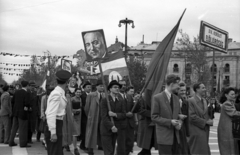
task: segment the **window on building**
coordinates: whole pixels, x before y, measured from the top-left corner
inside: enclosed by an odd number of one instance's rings
[[[173,72],[179,72],[179,69],[178,64],[174,64],[173,68]]]
[[[190,63],[187,63],[186,66],[185,70],[186,74],[191,74],[192,70],[191,71],[192,68]]]
[[[226,65],[225,63],[224,70],[225,73],[229,73],[230,71],[230,66],[228,63]]]
[[[217,73],[217,65],[215,63],[212,67],[211,65],[211,72]]]

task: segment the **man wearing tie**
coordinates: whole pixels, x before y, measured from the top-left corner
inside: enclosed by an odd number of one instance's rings
[[[180,78],[177,76],[172,74],[167,76],[166,81],[166,89],[162,92],[153,96],[153,102],[152,104],[153,106],[151,110],[151,117],[156,126],[156,131],[158,147],[159,155],[166,154],[170,155],[179,153],[178,152],[178,145],[180,141],[179,136],[179,131],[181,127],[181,120],[178,120],[182,117],[180,114],[180,107],[179,98],[173,93],[177,93],[179,88],[179,84]]]
[[[101,122],[100,115],[100,106],[102,98],[104,97],[102,91],[103,93],[104,87],[102,83],[102,80],[98,80],[97,84],[96,85],[97,91],[91,93],[87,96],[85,108],[84,109],[88,119],[87,121],[86,132],[85,145],[88,149],[88,153],[89,155],[93,155],[94,154],[93,150],[98,144],[98,149],[101,149],[102,147],[101,143],[100,128],[100,120]]]
[[[202,83],[197,83],[193,85],[193,89],[195,93],[195,95],[188,100],[189,104],[189,118],[190,124],[189,122],[190,136],[189,142],[190,148],[190,152],[192,155],[199,154],[210,155],[210,148],[208,143],[209,141],[209,134],[210,126],[214,125],[213,124],[213,120],[209,117],[207,102],[203,97],[205,95],[206,91],[205,85]]]

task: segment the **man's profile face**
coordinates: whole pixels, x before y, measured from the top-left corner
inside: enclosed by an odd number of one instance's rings
[[[205,85],[204,84],[200,84],[199,87],[200,88],[196,91],[203,96],[205,95],[206,91]]]
[[[126,90],[126,82],[124,81],[119,81],[119,84],[123,85],[122,86],[120,90],[120,92],[124,93]]]
[[[177,94],[179,90],[179,86],[180,88],[179,83],[180,82],[179,79],[176,83],[172,83],[171,85],[171,89],[174,94]]]
[[[99,85],[96,87],[98,92],[103,92],[104,88],[104,86],[103,85]]]
[[[101,34],[102,33],[97,32],[94,32],[90,33],[86,33],[84,37],[86,49],[89,56],[90,55],[92,59],[101,58],[102,58],[106,51],[105,51],[103,38]]]
[[[128,93],[127,91],[128,94],[133,96],[134,94],[134,89],[129,89]]]

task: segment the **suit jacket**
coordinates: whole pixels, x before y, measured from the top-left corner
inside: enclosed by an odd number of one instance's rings
[[[165,92],[166,91],[164,91],[160,93],[155,95],[153,98],[152,108],[151,112],[151,116],[152,120],[155,124],[156,125],[157,141],[158,144],[167,145],[173,145],[174,133],[174,129],[177,139],[178,143],[180,143],[179,132],[179,131],[175,129],[176,128],[172,126],[171,121],[173,119],[178,119],[180,112],[180,106],[179,99],[176,95],[172,94],[173,100],[173,110],[171,109],[170,102]]]
[[[126,101],[126,112],[131,112],[132,109],[134,105],[134,101],[132,96],[127,94],[125,99]],[[125,117],[127,118],[127,122],[128,124],[131,128],[135,128],[136,124],[135,123],[134,115],[130,118],[129,117]],[[138,110],[137,109],[136,107],[133,112],[134,113]]]
[[[209,125],[206,124],[206,122],[209,118],[209,116],[207,102],[205,99],[203,99],[204,103],[202,103],[200,99],[196,95],[188,99],[189,105],[189,126],[190,136],[189,140],[190,150],[191,154],[210,154],[210,148],[208,144],[209,138]]]
[[[26,120],[28,119],[28,111],[26,111],[25,112],[24,107],[28,107],[29,109],[29,94],[26,90],[22,89],[18,90],[17,90],[14,95],[12,100],[13,108],[13,116],[18,117],[21,119]]]
[[[8,116],[12,115],[11,99],[10,94],[8,92],[4,92],[1,96],[0,101],[1,99],[0,116],[5,116],[10,115]]]
[[[84,108],[86,104],[86,100],[88,95],[87,94],[84,90],[81,95],[82,107],[82,122],[85,123],[87,122],[87,116],[85,112]]]
[[[116,128],[119,129],[125,129],[127,125],[126,116],[126,110],[124,101],[122,98],[118,97],[118,101],[117,99],[114,103],[112,96],[110,95],[108,95],[109,101],[110,103],[111,111],[117,114],[117,118],[113,116],[114,124],[112,123],[109,114],[108,116],[109,108],[108,110],[107,100],[106,98],[102,99],[102,101],[100,105],[101,107],[101,122],[100,129],[101,135],[111,135],[112,133],[112,131],[111,130],[115,123]]]

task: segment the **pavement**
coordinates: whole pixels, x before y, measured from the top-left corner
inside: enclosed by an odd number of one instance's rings
[[[21,148],[18,146],[13,147],[9,147],[9,146],[4,144],[0,144],[0,155],[47,155],[47,152],[43,146],[41,142],[36,142],[36,139],[33,138],[33,143],[30,148]],[[217,127],[219,120],[220,113],[216,113],[215,115],[214,124],[212,128],[211,126],[210,132],[209,143],[212,155],[220,155],[218,146],[217,133]],[[137,153],[141,151],[141,148],[137,147],[135,143],[132,155],[137,155]],[[73,147],[71,144],[70,149],[71,152],[66,152],[68,151],[64,150],[64,155],[73,155]],[[103,151],[98,150],[94,150],[94,154],[97,155],[104,155]],[[152,150],[152,155],[158,155],[158,151],[156,150]],[[79,150],[81,155],[86,155],[88,154],[81,150]],[[16,137],[14,141],[18,143],[18,137]],[[35,135],[32,136],[35,137]],[[79,147],[79,142],[78,145]]]

